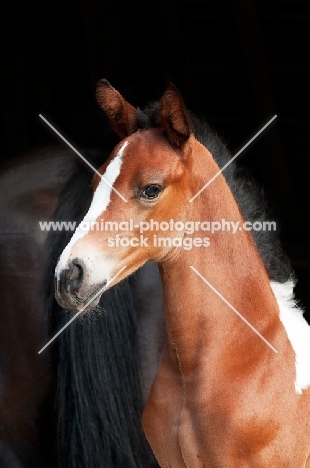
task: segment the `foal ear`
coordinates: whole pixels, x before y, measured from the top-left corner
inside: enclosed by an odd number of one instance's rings
[[[106,79],[102,79],[97,83],[96,94],[97,102],[104,111],[109,119],[111,127],[122,139],[132,134],[138,128],[137,119],[137,109],[127,102],[116,89],[114,89]]]
[[[191,128],[190,120],[188,116],[182,96],[176,86],[171,83],[170,82],[160,101],[159,110],[160,122],[165,131],[169,141],[172,145],[178,148],[182,148],[192,133]]]

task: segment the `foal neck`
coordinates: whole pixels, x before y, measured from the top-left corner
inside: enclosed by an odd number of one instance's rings
[[[248,231],[238,229],[236,233],[219,231],[210,236],[210,247],[194,247],[190,250],[181,249],[172,257],[159,265],[164,291],[165,312],[168,340],[175,349],[180,360],[191,365],[205,355],[205,347],[212,353],[213,345],[218,349],[221,342],[229,353],[248,354],[252,352],[259,354],[270,351],[264,342],[229,307],[224,299],[228,302],[270,342],[274,339],[278,321],[278,307],[269,283],[269,279],[252,238]],[[238,222],[241,227],[244,221],[234,198],[223,175],[221,173],[192,203],[191,219],[210,222],[223,220]],[[192,169],[194,174],[205,174],[205,183],[215,175],[219,169],[209,152],[207,158],[207,167],[194,162]],[[206,237],[206,231],[195,232],[196,236]],[[191,266],[207,281],[209,285],[193,270]],[[215,294],[210,285],[219,293]],[[186,364],[182,367],[185,373]]]

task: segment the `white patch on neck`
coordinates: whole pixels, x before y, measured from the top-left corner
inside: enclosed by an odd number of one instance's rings
[[[310,386],[310,328],[303,316],[303,311],[298,308],[294,299],[293,289],[294,285],[293,281],[289,281],[283,284],[275,282],[270,283],[278,304],[280,311],[280,319],[286,331],[289,340],[295,353],[296,376],[295,385],[296,394],[301,394],[303,390],[304,390]]]
[[[63,251],[60,257],[55,270],[55,276],[59,278],[60,273],[67,265],[73,245],[90,231],[92,222],[95,222],[100,215],[105,212],[110,202],[111,195],[113,188],[112,188],[118,176],[119,176],[123,160],[123,153],[128,143],[126,140],[106,169],[101,180],[96,189],[89,209],[84,218],[75,231],[70,241]],[[81,226],[89,226],[86,229]],[[107,180],[111,185],[106,184]]]

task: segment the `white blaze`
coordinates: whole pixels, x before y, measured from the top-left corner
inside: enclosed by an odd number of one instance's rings
[[[295,362],[296,370],[295,387],[296,393],[301,394],[303,390],[304,390],[310,386],[310,328],[303,316],[303,312],[297,307],[293,293],[294,283],[291,281],[283,284],[272,282],[270,283],[278,303],[280,311],[280,319],[286,331],[289,340],[295,353]]]
[[[123,152],[129,141],[126,141],[119,150],[116,155],[107,167],[98,186],[95,191],[92,202],[88,211],[74,233],[70,241],[62,252],[55,270],[55,276],[59,277],[61,271],[66,268],[71,252],[72,248],[76,242],[90,232],[91,223],[96,221],[96,220],[107,208],[110,202],[111,194],[113,189],[112,187],[120,173],[123,160]],[[89,227],[85,229],[81,227],[86,225],[85,224]]]

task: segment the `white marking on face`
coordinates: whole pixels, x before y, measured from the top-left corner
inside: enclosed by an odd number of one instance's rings
[[[303,390],[304,390],[310,386],[310,327],[303,316],[303,311],[297,307],[293,292],[294,285],[293,281],[289,281],[283,284],[275,282],[270,283],[280,309],[280,319],[286,331],[289,340],[295,353],[296,376],[295,383],[295,389],[297,394],[301,394]]]
[[[55,270],[55,276],[59,277],[61,271],[66,268],[69,260],[72,249],[76,242],[87,234],[90,230],[92,222],[95,222],[100,215],[105,212],[110,202],[111,194],[113,189],[112,188],[118,176],[119,176],[123,160],[123,153],[129,141],[125,141],[124,143],[107,167],[105,172],[103,175],[104,179],[102,178],[95,191],[92,202],[88,211],[74,233],[70,241],[63,251],[60,257]],[[112,185],[108,185],[105,180],[106,180]],[[88,228],[83,228],[86,224]]]

